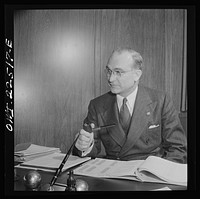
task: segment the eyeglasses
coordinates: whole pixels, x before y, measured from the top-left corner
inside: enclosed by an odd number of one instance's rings
[[[127,73],[131,72],[134,70],[127,71],[113,70],[115,71],[112,70],[107,66],[106,65],[105,72],[108,78],[109,77],[112,75],[112,74],[116,76],[117,77],[121,77]]]

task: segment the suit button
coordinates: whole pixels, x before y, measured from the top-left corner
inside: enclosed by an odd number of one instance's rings
[[[120,160],[120,157],[117,157],[117,160]]]

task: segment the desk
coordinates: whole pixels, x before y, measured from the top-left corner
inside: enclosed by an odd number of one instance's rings
[[[75,179],[81,179],[87,182],[89,186],[89,190],[87,191],[148,191],[165,187],[171,188],[169,189],[173,190],[185,190],[188,188],[181,186],[171,185],[155,183],[139,182],[130,180],[112,179],[97,178],[84,176],[80,176],[74,175]],[[29,171],[26,169],[21,169],[17,168],[16,171],[17,176],[19,176],[18,180],[14,182],[14,190],[17,191],[24,191],[26,190],[24,185],[23,184],[23,176]],[[45,185],[47,185],[51,180],[54,174],[42,171],[39,171],[40,174],[42,178],[41,189],[41,191],[46,191],[46,189]],[[63,172],[58,178],[56,182],[59,183],[66,184],[68,177],[68,176],[67,172]],[[63,191],[63,187],[55,187],[55,191]]]

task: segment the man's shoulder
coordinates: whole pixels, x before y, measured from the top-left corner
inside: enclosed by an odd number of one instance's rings
[[[143,85],[139,86],[144,88],[142,89],[144,89],[149,93],[155,94],[156,95],[160,95],[165,94],[165,92],[161,90],[153,88],[148,87]]]
[[[156,100],[156,101],[159,100],[163,100],[167,94],[166,92],[158,89],[152,88],[142,85],[140,85],[139,88],[145,91],[150,97],[153,101]]]
[[[91,102],[97,104],[95,103],[99,104],[103,104],[102,103],[104,104],[107,100],[113,99],[117,96],[116,95],[109,91],[109,92],[103,94],[91,100]]]

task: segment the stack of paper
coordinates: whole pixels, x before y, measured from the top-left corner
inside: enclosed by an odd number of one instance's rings
[[[59,167],[63,160],[66,155],[67,154],[59,153],[54,153],[40,157],[38,157],[32,160],[24,162],[19,165],[15,166],[15,168],[19,168],[32,169],[41,170],[51,172],[55,172]],[[90,158],[92,157],[85,157],[81,158],[77,156],[71,155],[70,155],[68,159],[65,163],[64,168],[63,166],[62,172],[75,166],[75,167],[80,165],[92,159]]]
[[[16,161],[21,162],[22,162],[34,159],[38,157],[40,157],[46,155],[51,154],[56,152],[59,153],[61,152],[59,148],[51,147],[41,146],[33,144],[31,144],[26,150],[18,151],[14,153],[15,159]]]

